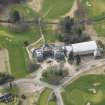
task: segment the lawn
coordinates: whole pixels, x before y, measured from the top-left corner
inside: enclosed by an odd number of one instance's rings
[[[90,18],[96,17],[102,14],[105,14],[105,0],[82,0],[83,7],[84,7],[86,12],[88,15],[88,16],[92,17]]]
[[[47,43],[53,43],[57,41],[58,41],[58,35],[57,34],[50,31],[50,34],[48,31],[46,35],[45,33],[45,38]]]
[[[105,0],[82,0],[82,3],[89,18],[90,17],[92,19],[96,20],[100,20],[95,23],[94,22],[94,26],[99,37],[100,36],[104,36],[105,38],[105,17],[104,19],[105,15]]]
[[[47,88],[48,89],[46,89],[41,93],[38,103],[38,105],[47,105],[49,95],[51,94],[52,90]]]
[[[30,43],[35,41],[40,37],[39,33],[35,30],[31,30],[27,32],[21,33],[16,33],[10,32],[8,28],[2,27],[0,27],[0,46],[7,48],[9,52],[10,64],[12,73],[15,78],[20,78],[26,76],[28,74],[27,71],[27,57],[28,59],[27,55],[25,47],[24,49],[24,44],[23,44],[26,40],[30,42]]]
[[[30,27],[30,29],[25,32],[21,32],[19,33],[8,31],[10,30],[6,27],[2,26],[0,26],[0,46],[8,49],[10,61],[11,70],[14,77],[16,78],[20,78],[26,76],[28,74],[27,70],[28,56],[25,48],[24,47],[24,41],[28,41],[30,43],[35,42],[40,36],[39,30],[36,28],[35,30],[35,27]],[[32,20],[30,19],[34,18],[38,16],[38,14],[36,14],[33,10],[28,7],[26,6],[28,5],[19,4],[21,5],[14,5],[8,8],[11,12],[14,10],[18,10],[20,12],[21,16],[25,17],[27,19]]]
[[[70,85],[65,88],[65,90],[62,94],[62,96],[64,100],[65,105],[87,105],[87,103],[91,103],[91,105],[105,105],[105,76],[103,75],[88,75],[83,77],[82,77],[75,81]],[[93,93],[93,90],[97,91],[95,92],[97,93]]]
[[[15,10],[18,10],[21,16],[23,16],[27,19],[35,19],[35,16],[39,15],[25,4],[15,4],[17,5],[12,5],[10,8],[11,12]]]
[[[53,31],[52,31],[50,26],[46,26],[46,28],[44,28],[44,33],[45,39],[47,43],[53,43],[59,40],[59,37],[57,33]]]
[[[65,78],[64,77],[68,76],[68,71],[67,71],[62,68],[58,68],[58,66],[53,66],[48,68],[46,68],[48,69],[43,72],[41,80],[48,83],[53,85],[57,85],[61,84],[61,80]]]
[[[48,105],[57,105],[55,101],[49,101]]]
[[[105,20],[98,22],[94,24],[94,26],[96,30],[96,31],[98,34],[98,36],[105,37]]]
[[[44,0],[42,6],[41,13],[44,14],[48,12],[46,11],[49,11],[48,16],[47,14],[46,18],[57,18],[67,13],[67,11],[68,13],[71,8],[73,4],[73,1],[75,0]]]

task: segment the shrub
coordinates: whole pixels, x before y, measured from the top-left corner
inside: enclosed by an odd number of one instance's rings
[[[4,74],[0,73],[0,85],[2,85],[8,82],[10,82],[14,80],[14,77],[8,74]]]
[[[55,85],[59,85],[62,79],[68,75],[68,71],[63,69],[63,68],[54,67],[50,67],[48,68],[47,69],[47,70],[43,72],[42,76],[42,80],[51,84]]]
[[[32,62],[29,62],[28,67],[28,71],[31,73],[39,69],[40,65],[36,63]]]

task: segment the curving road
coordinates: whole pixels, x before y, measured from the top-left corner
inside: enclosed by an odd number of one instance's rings
[[[31,79],[28,78],[15,80],[13,83],[15,84],[13,85],[19,85],[21,83],[28,82],[26,83],[31,83],[35,84],[36,83],[40,84],[45,87],[47,87],[53,89],[54,92],[57,98],[57,101],[58,105],[64,105],[61,94],[62,90],[61,92],[62,87],[64,87],[71,83],[75,80],[79,78],[81,76],[85,74],[91,70],[94,70],[94,68],[99,67],[105,65],[105,59],[101,59],[99,60],[95,60],[93,63],[93,61],[86,64],[81,68],[80,67],[80,71],[76,72],[72,77],[68,77],[64,82],[63,84],[62,82],[62,84],[58,86],[54,86],[49,84],[42,81],[40,81],[41,76],[43,72],[43,70],[44,70],[48,67],[44,65],[46,64],[43,64],[41,68],[37,71],[36,76],[35,78]],[[9,83],[6,84],[1,86],[0,85],[0,89],[7,88],[9,87]]]

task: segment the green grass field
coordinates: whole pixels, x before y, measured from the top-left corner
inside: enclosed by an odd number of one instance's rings
[[[94,24],[94,28],[95,28],[97,33],[99,37],[102,36],[100,37],[105,37],[105,20],[98,22]]]
[[[0,46],[7,48],[9,52],[10,64],[12,73],[15,78],[19,78],[23,77],[27,75],[27,59],[28,57],[26,51],[24,47],[24,44],[23,44],[26,40],[30,42],[30,43],[36,41],[40,36],[37,31],[33,30],[27,31],[29,32],[19,33],[14,33],[9,31],[8,28],[0,27]]]
[[[27,19],[35,19],[35,15],[36,16],[39,14],[37,13],[30,8],[25,4],[15,4],[17,5],[12,5],[10,8],[11,12],[15,10],[18,10],[21,16],[23,16]]]
[[[58,40],[59,36],[58,38],[58,34],[53,31],[52,30],[50,26],[46,26],[46,28],[44,28],[44,33],[45,39],[47,43],[52,43],[53,41],[53,43]]]
[[[104,7],[105,3],[105,0],[82,0],[83,7],[84,7],[87,14],[91,17],[96,17],[104,13],[105,13],[105,5]]]
[[[105,105],[105,75],[88,75],[83,77],[82,77],[75,81],[70,85],[65,88],[65,90],[62,95],[64,100],[65,105],[87,105],[87,103],[91,103],[91,105]],[[96,90],[96,93],[94,93],[91,91],[89,90],[94,89]],[[96,84],[98,85],[95,85]]]
[[[96,19],[95,20],[103,18],[103,20],[98,22],[94,23],[94,26],[99,37],[100,36],[104,36],[105,38],[105,18],[102,17],[105,17],[105,0],[82,0],[83,7],[85,8],[86,13],[88,16],[89,17],[92,19]]]
[[[48,18],[57,18],[63,15],[68,12],[69,12],[69,11],[71,8],[74,0],[44,0],[43,3],[41,13],[44,14],[48,11],[49,11],[49,14],[45,17]]]
[[[57,105],[55,101],[51,101],[47,104],[50,105]]]
[[[45,89],[40,96],[38,103],[38,105],[47,105],[49,95],[51,94],[52,90],[50,89]],[[52,103],[52,105],[53,105],[53,104]]]
[[[9,31],[9,29],[5,27],[1,26],[0,27],[0,46],[8,49],[9,53],[10,63],[12,73],[15,78],[20,78],[26,76],[28,74],[27,69],[27,64],[28,56],[25,48],[24,47],[24,41],[29,41],[29,43],[35,42],[40,36],[39,32],[40,31],[34,28],[31,28],[27,31],[25,32],[17,33]],[[35,12],[28,7],[26,6],[28,5],[12,5],[14,6],[7,8],[11,10],[12,13],[12,10],[18,10],[22,16],[23,16],[27,19],[31,19],[36,17],[38,15]]]

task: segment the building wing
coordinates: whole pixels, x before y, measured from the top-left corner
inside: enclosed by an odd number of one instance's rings
[[[73,53],[76,55],[77,54],[84,55],[82,54],[87,54],[94,53],[94,51],[98,49],[97,45],[95,41],[87,41],[89,42],[84,42],[80,43],[72,44]]]

